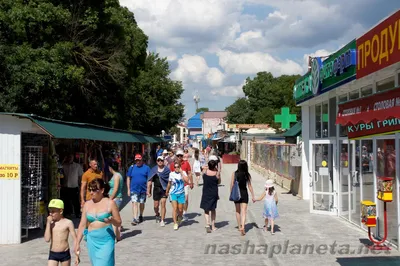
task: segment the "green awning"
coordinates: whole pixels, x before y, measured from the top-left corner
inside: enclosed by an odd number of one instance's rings
[[[156,138],[139,132],[132,132],[84,123],[79,123],[56,120],[46,118],[34,115],[11,113],[0,113],[0,114],[11,115],[29,119],[52,137],[60,139],[82,139],[102,141],[115,142],[138,143],[153,143],[158,142]]]
[[[298,122],[292,127],[284,133],[283,134],[284,137],[296,137],[300,135],[301,135],[302,128],[302,124],[300,120],[299,122]]]

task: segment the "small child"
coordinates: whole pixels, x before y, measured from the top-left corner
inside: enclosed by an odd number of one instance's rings
[[[264,205],[264,209],[263,216],[265,220],[264,231],[267,231],[269,220],[271,223],[271,234],[274,235],[274,220],[279,217],[277,206],[278,202],[278,197],[273,185],[274,184],[273,180],[267,180],[265,185],[265,189],[262,195],[257,199],[253,200],[253,202],[260,201],[265,198]]]
[[[49,204],[49,216],[47,217],[47,221],[46,228],[44,236],[46,242],[51,242],[50,246],[50,250],[48,262],[48,266],[55,266],[59,265],[59,263],[63,266],[67,266],[71,265],[71,258],[68,239],[70,233],[75,243],[76,238],[76,234],[73,223],[71,220],[64,218],[63,214],[64,204],[62,200],[56,199],[52,199]],[[76,258],[75,265],[78,265],[80,261],[79,258],[79,254],[76,254]]]

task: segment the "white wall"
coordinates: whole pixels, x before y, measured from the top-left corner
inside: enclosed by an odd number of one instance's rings
[[[302,150],[302,170],[301,174],[302,188],[302,193],[303,199],[308,200],[310,199],[310,178],[309,174],[310,172],[309,168],[310,156],[309,151],[310,129],[310,118],[309,120],[310,114],[309,115],[310,109],[308,106],[302,106],[302,137],[303,141]]]
[[[0,179],[0,244],[17,244],[21,243],[21,179],[13,180]],[[0,164],[21,164],[21,131],[36,133],[44,133],[28,119],[19,119],[15,117],[6,115],[0,115]],[[21,178],[21,165],[19,175]]]

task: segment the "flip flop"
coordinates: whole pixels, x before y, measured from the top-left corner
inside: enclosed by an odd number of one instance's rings
[[[211,226],[206,226],[205,229],[206,227],[206,232],[209,233],[213,232],[212,231],[210,227]]]
[[[246,235],[245,234],[245,229],[241,229],[240,231],[242,236]]]
[[[211,230],[214,232],[218,230],[218,229],[219,228],[215,228]]]

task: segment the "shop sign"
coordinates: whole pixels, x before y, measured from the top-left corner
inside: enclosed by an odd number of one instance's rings
[[[356,41],[354,40],[341,49],[324,60],[320,57],[314,58],[311,63],[311,71],[296,81],[294,88],[294,97],[297,103],[304,101],[315,96],[326,92],[350,81],[356,78]]]
[[[309,72],[295,82],[295,84],[293,93],[294,99],[295,99],[297,103],[299,103],[313,97],[313,94],[311,84],[312,81],[310,72]]]
[[[374,120],[370,122],[366,123],[361,123],[354,125],[348,125],[347,127],[348,133],[348,137],[349,139],[353,139],[363,137],[374,135],[389,134],[398,131],[400,131],[400,119],[396,118],[389,118],[391,119],[379,120]]]
[[[357,79],[361,78],[400,61],[400,10],[395,13],[383,21],[361,37],[357,39]]]
[[[355,79],[356,69],[356,41],[354,40],[335,53],[330,55],[328,58],[323,61],[321,58],[315,58],[312,63],[311,75],[312,77],[312,90],[314,95],[317,95],[323,93],[339,86],[354,79]]]
[[[0,179],[12,179],[16,180],[19,179],[19,165],[17,164],[0,164]]]

